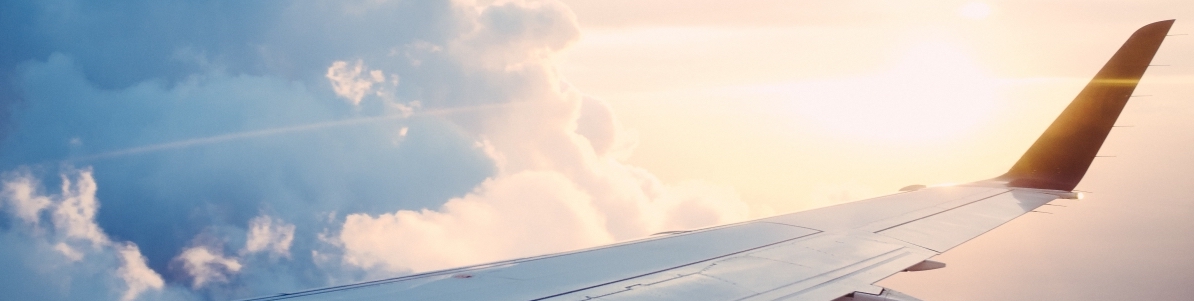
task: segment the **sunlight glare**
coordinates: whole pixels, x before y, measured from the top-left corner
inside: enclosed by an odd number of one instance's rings
[[[899,140],[919,142],[950,137],[966,133],[991,115],[996,103],[995,91],[996,80],[988,75],[962,50],[946,43],[921,43],[908,48],[893,68],[874,74],[857,77],[795,83],[786,87],[785,98],[793,105],[792,109],[804,120],[811,121],[817,126],[862,139]]]

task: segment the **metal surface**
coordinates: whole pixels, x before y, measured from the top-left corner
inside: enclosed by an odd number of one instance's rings
[[[847,230],[869,225],[877,230],[896,225],[912,218],[934,213],[1005,192],[1005,188],[959,186],[948,186],[946,187],[935,187],[912,191],[807,211],[782,215],[763,220],[766,221],[830,231]]]
[[[739,224],[650,238],[606,247],[433,273],[358,286],[334,288],[264,298],[260,300],[681,300],[829,300],[858,291],[879,294],[883,289],[870,284],[921,263],[946,249],[983,233],[1057,197],[1041,191],[969,186],[930,188]],[[827,216],[847,217],[837,220],[820,218]]]
[[[928,216],[897,226],[882,230],[876,233],[908,242],[938,252],[944,252],[967,241],[1057,198],[1055,195],[1023,191],[1010,191],[969,204]]]
[[[747,251],[818,233],[816,230],[773,223],[753,222],[665,236],[599,248],[473,268],[429,273],[416,277],[407,277],[360,286],[324,289],[279,296],[264,297],[257,300],[373,300],[378,297],[387,300],[529,300],[547,298],[631,278],[639,277]]]

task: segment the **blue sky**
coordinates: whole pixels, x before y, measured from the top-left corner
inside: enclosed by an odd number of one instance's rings
[[[217,299],[240,298],[378,278],[489,260],[564,250],[637,237],[663,228],[690,227],[742,219],[749,213],[731,188],[702,184],[664,185],[649,172],[620,162],[617,156],[631,146],[605,101],[580,94],[557,74],[552,57],[580,37],[574,14],[557,2],[515,2],[486,5],[447,1],[390,1],[230,2],[154,1],[110,3],[55,1],[3,3],[4,47],[0,62],[4,122],[0,145],[0,170],[4,171],[3,205],[0,289],[19,299]]]
[[[423,78],[402,59],[388,59],[391,49],[415,42],[442,43],[468,26],[460,8],[437,2],[406,2],[376,8],[362,2],[360,11],[337,3],[144,2],[112,4],[66,1],[4,4],[6,44],[3,60],[6,119],[1,165],[8,179],[27,178],[39,180],[41,193],[54,194],[63,176],[87,169],[101,187],[94,195],[101,201],[93,222],[116,243],[135,243],[151,269],[166,281],[165,292],[174,287],[195,289],[196,296],[220,299],[330,284],[328,274],[314,265],[309,251],[320,246],[315,234],[331,226],[346,213],[377,213],[437,206],[452,197],[461,196],[494,172],[494,165],[458,126],[439,118],[418,116],[309,129],[127,154],[123,150],[231,134],[389,115],[387,106],[408,104],[427,90],[445,90],[467,76],[449,60],[428,57],[426,65],[446,65]],[[294,238],[284,257],[260,259],[260,265],[246,264],[233,278],[211,284],[229,286],[202,291],[178,257],[186,248],[200,245],[222,254],[244,249],[250,220],[258,216],[270,216],[293,226]],[[389,100],[368,99],[358,106],[337,97],[325,75],[333,61],[366,59],[405,79]],[[7,291],[27,293],[40,299],[84,299],[93,296],[88,290],[121,291],[119,281],[87,286],[90,277],[67,266],[48,271],[32,263],[5,276],[40,275],[41,285],[31,286],[11,278],[3,282]],[[466,104],[447,97],[427,99],[425,108]],[[74,265],[91,264],[112,251],[100,248]],[[4,228],[19,237],[21,222],[5,217]],[[4,250],[6,258],[31,263],[18,254],[32,250]],[[27,239],[56,240],[35,234]],[[72,290],[48,289],[63,286]]]

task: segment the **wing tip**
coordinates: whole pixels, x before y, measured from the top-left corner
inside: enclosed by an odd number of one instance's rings
[[[1082,179],[1149,64],[1176,19],[1170,19],[1151,23],[1137,29],[1087,85],[1006,174],[994,179],[1010,187],[1032,188],[1071,191]]]

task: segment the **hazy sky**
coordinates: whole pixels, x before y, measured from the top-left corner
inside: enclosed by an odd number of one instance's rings
[[[697,179],[735,187],[747,203],[788,211],[848,199],[890,193],[905,185],[965,182],[993,177],[1005,171],[1135,29],[1157,20],[1178,19],[1170,34],[1194,33],[1194,3],[1186,1],[787,1],[598,1],[566,1],[576,13],[583,32],[580,42],[563,55],[561,74],[585,92],[608,100],[626,125],[638,133],[639,144],[629,162],[652,171],[666,182]],[[1135,127],[1115,129],[1101,153],[1115,158],[1098,158],[1078,189],[1092,192],[1082,201],[1056,201],[1065,207],[1044,207],[1053,214],[1031,213],[938,258],[950,265],[942,270],[902,274],[879,283],[927,300],[1182,300],[1194,292],[1188,284],[1194,280],[1194,187],[1194,102],[1194,37],[1173,35],[1162,46],[1151,67],[1136,93],[1151,96],[1132,99],[1118,123]]]
[[[968,182],[993,177],[1005,171],[1131,33],[1149,22],[1177,18],[1172,34],[1194,33],[1194,4],[1183,1],[830,1],[370,1],[216,2],[157,1],[101,3],[68,0],[0,3],[0,148],[0,289],[13,298],[51,300],[196,300],[250,297],[603,244],[663,231],[708,226],[891,193],[906,185]],[[1091,192],[1085,200],[1060,202],[1024,217],[939,257],[946,269],[899,275],[880,283],[927,300],[1072,300],[1180,299],[1193,293],[1194,176],[1194,92],[1194,37],[1178,35],[1165,42],[1136,94],[1120,120],[1102,154],[1078,189]]]

